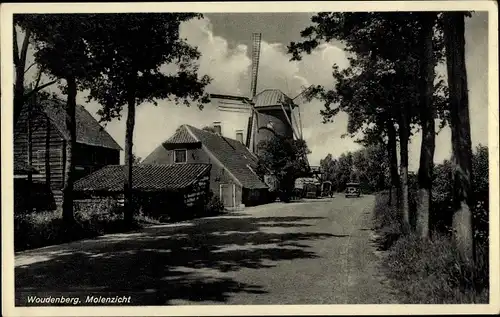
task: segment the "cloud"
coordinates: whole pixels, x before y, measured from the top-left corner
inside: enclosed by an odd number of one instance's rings
[[[250,70],[251,62],[248,52],[250,48],[245,45],[236,45],[232,50],[226,39],[213,34],[210,20],[206,19],[189,21],[181,26],[180,35],[200,50],[202,56],[199,60],[199,74],[207,74],[214,79],[207,90],[212,93],[218,93],[248,96],[250,85]],[[141,157],[145,157],[158,145],[173,134],[176,128],[183,123],[199,127],[208,125],[215,121],[222,121],[223,133],[233,138],[236,129],[246,130],[247,114],[222,113],[216,110],[216,104],[209,104],[201,111],[194,107],[187,108],[180,105],[175,105],[168,101],[160,101],[156,107],[150,104],[143,104],[137,108],[136,126],[134,136],[134,152]],[[312,84],[331,85],[331,76],[324,73],[324,65],[331,65],[333,60],[345,66],[347,61],[342,50],[330,45],[323,45],[299,62],[290,62],[283,43],[268,43],[264,41],[261,44],[261,52],[258,82],[258,91],[268,88],[276,88],[293,97],[299,94],[305,86]],[[317,123],[322,121],[319,112],[322,106],[319,102],[313,102],[302,106],[301,115],[305,136],[311,150],[311,164],[319,164],[319,159],[330,153],[337,155],[350,148],[354,143],[346,139],[341,142],[336,141],[345,131],[345,118],[339,117],[338,123],[323,125]],[[125,141],[125,119],[107,124],[106,130],[123,146]],[[100,105],[87,104],[87,109],[95,114]],[[81,93],[79,99],[84,97]],[[126,111],[122,114],[125,118]]]

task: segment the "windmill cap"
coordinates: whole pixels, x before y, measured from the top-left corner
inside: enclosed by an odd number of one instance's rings
[[[287,104],[291,104],[293,103],[292,99],[285,94],[279,89],[267,89],[262,91],[254,97],[255,108],[279,105],[283,103]]]

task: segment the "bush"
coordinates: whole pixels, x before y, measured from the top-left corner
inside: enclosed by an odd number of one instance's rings
[[[15,214],[20,214],[29,212],[27,202],[31,203],[31,208],[40,211],[52,211],[56,209],[56,202],[52,191],[50,187],[45,184],[47,183],[36,181],[32,181],[31,186],[27,179],[14,179],[14,210]]]
[[[451,224],[452,208],[451,166],[449,161],[437,166],[433,191],[433,208],[430,215],[430,222],[437,224],[431,228],[432,239],[424,241],[413,235],[405,236],[401,235],[400,216],[397,209],[388,205],[389,195],[387,191],[379,193],[376,197],[374,212],[374,226],[380,236],[378,242],[381,249],[389,250],[384,261],[384,266],[392,283],[404,296],[402,300],[406,303],[442,304],[465,303],[488,303],[489,277],[488,242],[488,202],[487,187],[484,183],[484,176],[488,173],[482,173],[482,178],[474,174],[474,186],[477,203],[473,210],[475,231],[474,236],[476,243],[476,260],[473,266],[461,260],[455,247],[450,238],[448,229]],[[409,184],[410,212],[415,212],[417,188],[412,180]]]
[[[217,215],[222,214],[224,210],[224,206],[222,202],[218,196],[213,193],[214,192],[210,190],[209,194],[208,194],[206,202],[204,206],[204,215],[213,216]]]
[[[81,239],[96,237],[103,234],[110,233],[125,232],[139,227],[137,226],[132,227],[124,222],[121,207],[111,200],[104,200],[88,202],[75,201],[75,223],[70,228],[62,221],[62,209],[57,209],[53,211],[34,212],[15,215],[14,220],[14,239],[15,251],[19,251],[29,249],[64,243]]]
[[[391,247],[394,242],[399,238],[402,232],[400,215],[397,211],[397,207],[395,206],[395,202],[389,207],[389,191],[384,191],[376,195],[373,218],[374,228],[380,236],[377,242],[380,250],[386,250]]]

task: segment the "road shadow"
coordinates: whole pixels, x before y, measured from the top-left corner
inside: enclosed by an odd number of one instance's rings
[[[39,293],[45,296],[53,293],[70,292],[86,296],[91,295],[126,293],[132,297],[130,305],[169,305],[174,300],[186,300],[198,302],[212,301],[224,303],[235,293],[266,294],[262,286],[240,283],[231,278],[218,276],[217,272],[235,272],[244,268],[257,270],[276,266],[281,260],[310,259],[319,257],[307,246],[307,241],[345,236],[327,233],[307,232],[308,222],[323,219],[319,217],[291,217],[232,217],[206,218],[174,225],[162,225],[149,227],[134,233],[105,236],[90,240],[80,241],[42,252],[44,259],[37,262],[16,267],[15,272],[16,306],[26,305],[26,295]],[[286,231],[293,227],[306,229],[299,232]],[[284,229],[273,232],[278,226]]]

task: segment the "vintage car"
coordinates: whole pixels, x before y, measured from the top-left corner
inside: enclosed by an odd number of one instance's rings
[[[361,192],[360,189],[360,184],[358,183],[347,183],[346,186],[345,197],[360,197]]]
[[[332,182],[328,181],[324,181],[321,186],[322,187],[321,196],[326,197],[333,197],[333,195]]]

